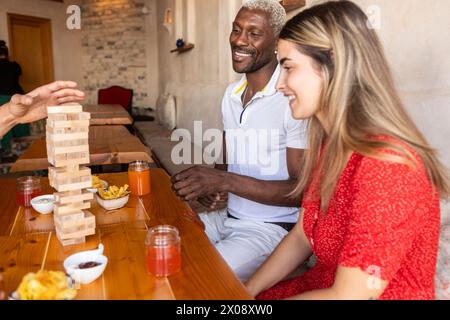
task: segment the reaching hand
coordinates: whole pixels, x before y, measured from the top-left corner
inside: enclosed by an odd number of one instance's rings
[[[28,123],[43,119],[47,117],[47,106],[54,106],[66,103],[83,101],[85,94],[81,91],[76,89],[78,85],[74,82],[70,81],[57,81],[52,83],[42,86],[24,95],[17,94],[12,97],[9,106],[9,112],[16,118],[19,123]]]

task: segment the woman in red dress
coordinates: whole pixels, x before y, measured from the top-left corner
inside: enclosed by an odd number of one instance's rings
[[[434,299],[434,281],[439,237],[440,219],[439,198],[449,196],[448,178],[434,151],[428,144],[407,114],[396,90],[382,47],[374,30],[369,27],[367,17],[359,7],[347,0],[322,4],[303,11],[287,23],[280,36],[278,50],[282,71],[277,88],[289,98],[293,116],[298,119],[310,119],[309,132],[309,146],[296,192],[303,193],[302,213],[296,226],[246,284],[250,292],[259,299]],[[317,258],[316,266],[303,275],[290,280],[281,281],[314,253]]]

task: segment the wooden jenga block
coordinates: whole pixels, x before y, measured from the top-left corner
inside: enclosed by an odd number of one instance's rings
[[[74,191],[65,192],[55,193],[55,201],[61,204],[61,205],[68,204],[75,202],[82,202],[88,200],[92,200],[94,196],[95,195],[91,192],[86,190],[82,191],[80,189],[79,193],[71,193]]]
[[[60,234],[56,233],[58,239],[63,246],[67,246],[74,245],[78,244],[85,243],[85,236],[72,239],[69,239],[65,240],[61,239]]]
[[[68,114],[67,116],[67,120],[69,121],[86,120],[90,120],[91,118],[91,117],[90,113],[84,112],[80,112],[82,113],[72,114]]]
[[[88,146],[89,142],[90,141],[86,138],[87,139],[82,139],[63,141],[47,141],[47,150],[52,153],[57,154],[58,154],[55,150],[55,149],[62,148],[71,147],[84,146]]]
[[[70,155],[70,158],[66,155],[54,155],[56,156],[49,155],[48,159],[51,164],[56,167],[66,167],[87,164],[90,162],[89,152],[82,152],[80,153],[75,153]]]
[[[63,218],[66,216],[57,216],[56,220],[62,229],[67,228],[72,228],[76,227],[85,226],[87,230],[88,229],[91,229],[95,227],[95,217],[91,212],[86,210],[82,210],[83,215],[82,218],[68,220]],[[64,230],[64,232],[68,232],[66,231]]]
[[[86,201],[84,202],[73,203],[66,205],[60,205],[59,203],[55,203],[54,207],[54,211],[55,215],[63,215],[68,214],[75,213],[81,210],[90,208],[90,201]]]
[[[68,119],[67,114],[63,114],[55,113],[53,114],[48,114],[48,118],[47,119],[54,121],[67,121]]]
[[[62,215],[58,215],[55,219],[62,228],[69,228],[73,227],[86,226],[89,228],[91,228],[95,226],[95,217],[91,212],[86,210],[82,210],[81,212],[82,214],[81,218],[73,219],[75,218],[69,219],[65,219],[66,216]]]
[[[87,132],[78,132],[72,133],[68,132],[70,133],[63,133],[59,134],[47,133],[47,141],[54,142],[65,142],[73,140],[85,140],[89,138],[89,133]]]
[[[49,170],[49,179],[59,179],[57,180],[75,178],[86,176],[91,176],[91,169],[88,167],[76,165],[71,169],[73,170],[67,170],[66,168],[62,168],[50,167]]]
[[[48,126],[48,122],[46,128],[46,133],[49,134],[62,135],[74,133],[78,133],[89,132],[89,131],[88,127],[67,128],[56,128]]]
[[[64,178],[62,179],[54,178],[50,181],[50,185],[54,188],[61,192],[69,191],[73,191],[81,189],[90,188],[92,187],[92,180],[90,175],[86,176],[77,177],[69,178]]]
[[[51,123],[59,121],[73,121],[86,120],[90,120],[90,113],[84,112],[80,112],[82,113],[66,113],[68,114],[62,113],[54,113],[48,114],[48,116],[47,120],[51,120]]]
[[[74,105],[60,106],[51,106],[47,107],[47,109],[48,115],[55,114],[64,114],[75,113],[79,113],[83,112],[82,107],[81,105],[77,104],[72,104]]]
[[[63,179],[68,179],[74,177],[86,176],[90,174],[90,169],[86,167],[82,167],[79,165],[72,167],[72,170],[69,170],[66,168],[49,167],[48,172],[48,176],[50,181],[54,181],[58,180],[59,181]]]
[[[71,191],[79,189],[84,189],[93,187],[92,186],[92,181],[81,181],[81,182],[62,184],[58,185],[58,187],[57,189],[62,192],[67,191]]]
[[[64,223],[71,222],[78,220],[84,219],[85,215],[84,211],[82,210],[81,210],[74,213],[63,215],[54,215],[54,218],[59,220]]]
[[[58,233],[60,239],[65,240],[73,238],[78,238],[85,237],[90,235],[95,234],[95,228],[88,229],[84,229],[69,233],[65,233],[60,230],[57,228],[56,227],[57,235]]]
[[[67,147],[54,147],[50,149],[50,152],[54,155],[69,154],[74,153],[89,152],[89,145],[87,144],[83,145]]]
[[[85,127],[89,126],[89,120],[79,120],[57,121],[47,119],[47,126],[55,128],[68,128]]]
[[[59,231],[63,233],[72,233],[85,230],[87,229],[91,229],[95,228],[95,216],[93,215],[88,211],[83,211],[84,217],[80,219],[71,220],[67,221],[63,220],[60,216],[56,216],[55,219],[55,224]]]

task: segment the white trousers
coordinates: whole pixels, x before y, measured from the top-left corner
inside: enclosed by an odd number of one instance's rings
[[[217,249],[242,282],[245,282],[257,269],[273,251],[279,243],[288,233],[284,228],[274,224],[249,220],[235,219],[227,217],[227,209],[207,213],[199,214],[200,218],[204,222],[206,234]]]

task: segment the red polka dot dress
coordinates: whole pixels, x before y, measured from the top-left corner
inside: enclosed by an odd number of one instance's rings
[[[302,207],[305,209],[303,222],[305,233],[317,258],[317,264],[305,274],[294,279],[282,282],[260,294],[257,299],[282,299],[313,290],[329,288],[334,284],[337,266],[356,267],[390,283],[380,298],[401,300],[412,299],[435,299],[434,279],[436,267],[440,225],[440,212],[438,195],[428,178],[421,159],[418,168],[411,168],[406,165],[367,157],[354,153],[342,173],[326,214],[320,210],[320,201],[312,197],[313,189],[317,190],[317,174],[304,196]]]

